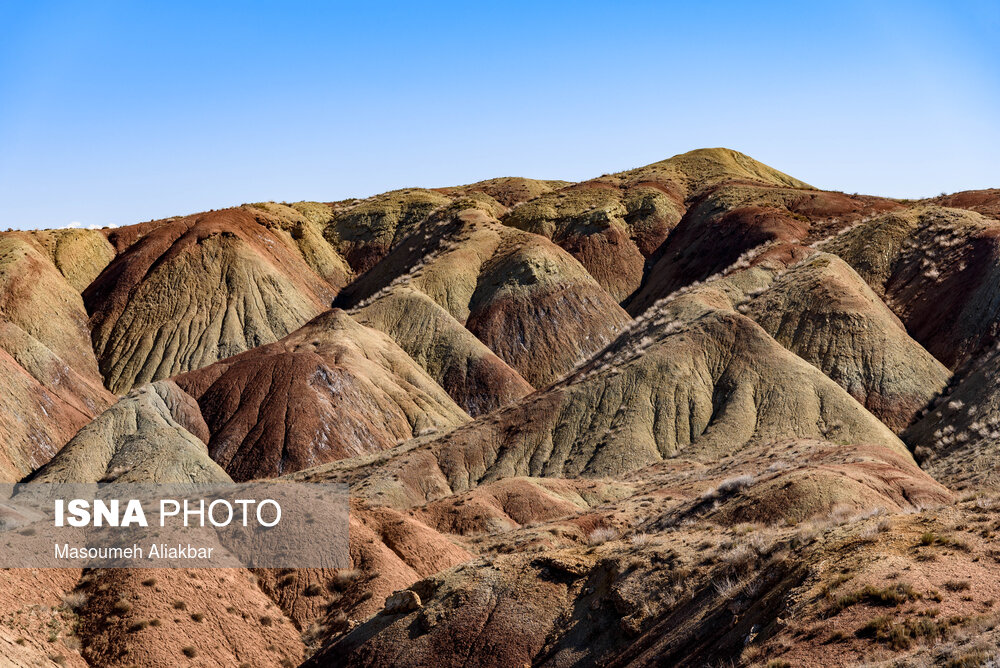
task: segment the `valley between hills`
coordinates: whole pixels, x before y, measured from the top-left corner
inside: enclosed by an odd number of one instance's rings
[[[448,188],[412,188],[338,202],[257,203],[114,228],[11,231],[0,234],[0,476],[3,482],[239,482],[266,479],[350,484],[350,569],[0,570],[0,656],[9,666],[712,666],[995,665],[1000,649],[1000,190],[967,191],[918,201],[820,190],[731,149],[700,149],[653,164],[576,183],[508,177]]]

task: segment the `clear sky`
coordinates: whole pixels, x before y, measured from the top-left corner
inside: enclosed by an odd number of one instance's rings
[[[388,3],[222,2],[38,2],[0,2],[0,228],[123,224],[254,201],[334,200],[408,186],[445,186],[505,175],[576,180],[647,164],[697,147],[732,147],[819,187],[905,197],[934,195],[944,191],[1000,186],[1000,2],[601,2]]]

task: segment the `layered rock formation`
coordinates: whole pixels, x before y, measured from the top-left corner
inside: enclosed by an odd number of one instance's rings
[[[0,235],[0,478],[10,482],[220,482],[268,479],[350,484],[350,568],[204,571],[30,570],[0,572],[0,653],[10,665],[128,666],[219,665],[692,665],[985,665],[1000,647],[993,611],[1000,573],[991,540],[1000,506],[993,463],[1000,433],[997,191],[971,191],[915,202],[819,190],[732,150],[707,149],[575,184],[508,177],[446,188],[399,190],[359,200],[256,204],[110,229],[13,232]]]

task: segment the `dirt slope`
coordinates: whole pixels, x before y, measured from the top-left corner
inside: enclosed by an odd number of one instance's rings
[[[363,307],[399,284],[410,285],[434,300],[532,385],[540,388],[554,381],[609,342],[628,320],[628,316],[575,259],[547,239],[501,225],[485,210],[459,205],[428,222],[410,241],[393,249],[378,265],[341,293],[336,304],[346,307]]]
[[[657,465],[640,473],[631,496],[590,510],[568,505],[559,516],[509,533],[503,544],[517,543],[521,548],[476,559],[411,584],[408,589],[420,600],[416,608],[389,607],[331,643],[305,665],[318,666],[334,660],[351,665],[506,665],[651,664],[701,665],[731,658],[749,663],[782,655],[794,647],[779,641],[814,623],[834,630],[851,616],[858,628],[880,611],[875,606],[852,609],[830,622],[827,611],[839,599],[829,592],[839,587],[844,594],[883,582],[866,572],[872,555],[891,555],[893,560],[879,568],[880,577],[909,565],[907,577],[926,597],[943,588],[949,573],[920,560],[907,546],[920,544],[919,531],[949,522],[930,512],[913,517],[914,503],[950,503],[950,494],[905,458],[884,448],[838,446],[825,442],[797,441],[740,452],[732,461],[715,462],[699,472],[699,465],[681,460],[670,466]],[[822,653],[829,629],[813,644],[799,637],[800,659],[810,651]],[[841,640],[854,652],[878,646],[878,639]],[[949,593],[944,605],[952,609],[973,609],[977,606]],[[768,512],[795,519],[795,528],[770,523]],[[792,499],[801,515],[784,515],[782,505]],[[824,655],[826,662],[841,665],[843,657]],[[725,477],[750,470],[757,476]],[[972,553],[956,561],[970,564]]]
[[[914,451],[922,465],[938,480],[958,489],[995,489],[1000,483],[994,464],[997,448],[1000,443],[1000,375],[996,372],[1000,365],[1000,350],[995,343],[964,364],[956,373],[948,389],[935,403],[927,414],[901,435]]]
[[[918,206],[907,211],[870,220],[823,245],[822,249],[839,255],[856,269],[899,317],[913,337],[946,366],[954,369],[1000,332],[1000,294],[995,289],[1000,273],[997,244],[1000,237],[1000,223],[973,212],[929,206]]]
[[[209,453],[236,481],[270,477],[344,457],[382,450],[419,434],[451,429],[469,418],[433,380],[385,334],[359,324],[337,308],[318,317],[280,341],[260,347],[174,379],[180,388],[196,399],[207,426]]]
[[[162,381],[136,389],[79,431],[51,461],[30,477],[31,481],[52,483],[141,482],[172,483],[229,481],[229,476],[209,456],[203,438],[207,438],[208,433],[195,402],[170,381]]]
[[[814,365],[843,388],[896,433],[908,426],[918,412],[944,388],[950,375],[947,369],[909,336],[901,323],[868,286],[848,265],[835,256],[819,253],[800,263],[775,281],[766,291],[746,305],[746,312],[780,343]]]
[[[474,417],[512,403],[533,391],[532,386],[518,373],[504,362],[445,310],[424,293],[408,285],[399,285],[351,314],[358,322],[386,333],[415,361],[468,413]]]
[[[101,379],[96,360],[88,342],[90,338],[86,312],[79,293],[62,275],[42,248],[25,233],[7,233],[0,235],[0,319],[11,322],[40,342],[81,375],[87,378]]]
[[[94,345],[108,389],[121,393],[135,385],[172,376],[279,339],[322,311],[336,291],[309,268],[303,257],[284,244],[281,237],[258,222],[258,209],[244,207],[191,216],[156,226],[118,256],[82,294],[91,318]]]
[[[82,292],[116,256],[115,249],[107,239],[105,230],[62,229],[58,230],[38,230],[30,233],[35,242],[45,250],[53,264],[77,292]]]

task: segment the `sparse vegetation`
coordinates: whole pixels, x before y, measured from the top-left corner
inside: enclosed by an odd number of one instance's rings
[[[907,602],[918,600],[923,597],[910,585],[905,583],[899,583],[883,588],[867,585],[857,591],[837,597],[825,610],[825,616],[834,616],[849,607],[862,603],[879,606],[897,606]]]
[[[82,608],[87,603],[88,597],[86,593],[81,591],[75,591],[63,595],[62,600],[64,606],[69,610],[76,611]]]
[[[614,528],[606,527],[600,527],[591,531],[587,536],[587,543],[593,546],[600,545],[618,538],[618,533]]]

